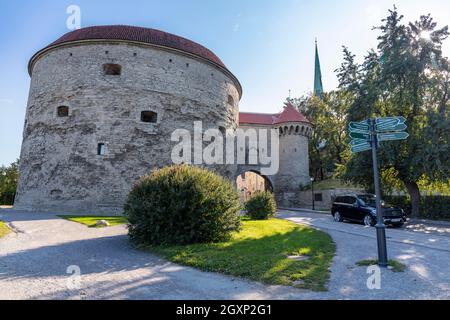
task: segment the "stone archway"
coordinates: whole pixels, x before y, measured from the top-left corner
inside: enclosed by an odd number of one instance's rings
[[[256,192],[263,191],[267,191],[274,192],[274,187],[272,182],[267,176],[261,175],[260,171],[254,170],[245,170],[239,174],[236,178],[236,184],[240,197],[241,201],[243,202],[247,201],[252,194]]]

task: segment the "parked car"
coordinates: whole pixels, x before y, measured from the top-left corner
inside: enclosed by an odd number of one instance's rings
[[[367,226],[374,226],[377,221],[376,204],[375,200],[376,196],[372,194],[349,194],[336,197],[337,198],[333,201],[331,213],[336,222],[341,222],[345,220],[364,223]],[[384,223],[395,227],[401,227],[406,221],[406,215],[403,209],[393,207],[382,201],[382,212]]]

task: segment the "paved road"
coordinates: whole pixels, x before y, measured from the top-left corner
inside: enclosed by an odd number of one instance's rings
[[[201,272],[190,268],[178,266],[142,251],[135,250],[128,245],[125,226],[97,229],[91,229],[79,224],[60,219],[52,214],[22,213],[11,210],[0,209],[0,219],[9,223],[17,232],[0,239],[0,299],[378,299],[420,299],[450,299],[450,238],[442,236],[402,230],[388,230],[390,257],[404,262],[408,267],[407,272],[398,274],[388,270],[382,270],[382,290],[368,290],[366,268],[354,266],[356,261],[367,258],[375,258],[376,249],[373,229],[357,225],[335,223],[326,215],[285,211],[280,216],[295,222],[309,224],[330,233],[337,245],[337,254],[334,260],[329,292],[320,293],[279,286],[269,286],[217,274]],[[81,270],[80,289],[66,286],[77,284],[66,269],[74,264]]]

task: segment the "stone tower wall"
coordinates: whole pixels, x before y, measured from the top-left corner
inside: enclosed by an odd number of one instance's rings
[[[309,168],[309,157],[308,150],[309,138],[312,132],[311,124],[291,122],[293,123],[284,123],[277,127],[280,132],[280,168],[276,178],[277,191],[276,196],[278,204],[285,207],[293,207],[298,206],[299,198],[300,185],[306,185],[310,183]]]
[[[56,211],[61,213],[76,212],[87,214],[102,213],[120,213],[125,199],[133,183],[142,175],[156,168],[172,164],[171,151],[176,142],[171,142],[171,134],[176,129],[186,129],[193,131],[193,121],[203,121],[203,128],[214,127],[237,128],[239,89],[231,76],[215,65],[180,52],[144,45],[124,43],[116,44],[86,42],[52,49],[39,58],[35,63],[33,69],[22,144],[20,166],[20,179],[15,203],[15,207],[20,210]],[[103,65],[108,63],[121,65],[121,75],[104,75]],[[157,113],[157,123],[141,122],[141,111],[152,111]],[[231,178],[235,177],[236,166],[212,167],[220,173]],[[69,106],[69,117],[58,117],[57,106]],[[97,155],[98,143],[105,143],[105,155]]]

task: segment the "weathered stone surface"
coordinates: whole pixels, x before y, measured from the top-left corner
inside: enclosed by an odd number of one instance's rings
[[[20,164],[20,178],[15,205],[17,209],[28,210],[94,213],[120,213],[125,199],[133,183],[142,175],[154,169],[172,164],[171,151],[176,142],[171,142],[171,134],[176,129],[187,129],[193,131],[193,121],[202,121],[204,127],[224,126],[235,129],[237,125],[238,109],[237,103],[233,106],[228,103],[228,96],[232,96],[234,101],[240,101],[239,92],[231,78],[214,65],[179,53],[135,44],[107,44],[86,43],[52,49],[37,60],[32,71],[31,85],[26,116]],[[120,76],[105,75],[102,66],[107,63],[121,64],[122,71]],[[145,123],[141,121],[141,111],[153,111],[157,113],[157,123]],[[216,170],[234,180],[235,166],[214,166]],[[69,106],[69,117],[57,117],[57,106]],[[105,155],[97,155],[98,143],[105,143]]]
[[[202,121],[204,130],[211,128],[238,129],[240,87],[227,71],[207,61],[166,48],[123,42],[112,43],[89,41],[52,48],[41,55],[34,62],[22,144],[20,164],[20,178],[15,203],[15,209],[33,211],[50,211],[62,213],[105,214],[121,213],[124,202],[133,184],[138,178],[154,169],[172,164],[171,151],[178,142],[171,142],[172,132],[177,129],[186,129],[193,133],[194,121]],[[310,125],[292,122],[273,127],[280,131],[280,169],[278,174],[267,177],[273,186],[278,205],[293,207],[299,204],[299,186],[309,182],[308,138],[312,130]],[[259,171],[260,166],[249,165],[222,164],[218,165],[203,165],[235,181],[237,175],[247,170]],[[121,66],[121,75],[105,75],[103,64],[117,64]],[[141,122],[141,111],[151,111],[157,113],[157,123]],[[69,108],[68,117],[60,117],[57,110],[61,105]],[[105,154],[98,155],[98,144],[104,144]],[[271,127],[255,126],[255,129]]]

